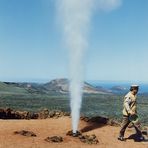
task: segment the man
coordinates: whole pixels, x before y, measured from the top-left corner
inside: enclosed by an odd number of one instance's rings
[[[139,86],[137,85],[132,85],[130,89],[130,91],[124,98],[124,103],[123,108],[124,106],[123,113],[123,118],[121,126],[120,134],[119,135],[118,140],[122,141],[126,140],[124,138],[124,134],[126,129],[130,123],[131,121],[131,119],[132,117],[137,115],[136,104],[137,106],[136,101],[136,99],[139,88]],[[139,122],[134,123],[133,121],[132,123],[136,131],[137,136],[140,141],[145,139],[144,138],[144,136],[143,138],[142,133],[140,129],[140,125]]]

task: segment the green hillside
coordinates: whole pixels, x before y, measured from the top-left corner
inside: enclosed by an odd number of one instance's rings
[[[0,94],[23,94],[29,92],[24,88],[18,87],[11,85],[9,85],[3,82],[0,82]]]

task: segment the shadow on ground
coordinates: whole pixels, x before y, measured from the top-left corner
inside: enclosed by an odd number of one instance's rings
[[[135,141],[136,142],[148,142],[148,139],[145,138],[144,140],[140,140],[138,135],[137,134],[133,134],[129,136],[126,140],[128,139],[131,140],[131,139]]]
[[[92,117],[92,118],[87,120],[87,126],[81,129],[81,131],[82,133],[90,131],[95,129],[100,128],[107,125],[107,124],[109,120],[108,118],[101,117],[97,116],[99,117]]]
[[[80,130],[82,133],[88,132],[95,129],[100,128],[107,125],[103,124],[100,124],[92,122],[93,123],[88,123],[88,125]]]

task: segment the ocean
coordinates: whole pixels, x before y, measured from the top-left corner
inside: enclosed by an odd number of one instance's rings
[[[122,82],[106,81],[98,81],[92,80],[94,81],[89,81],[87,82],[96,87],[102,87],[103,89],[111,91],[117,93],[125,93],[129,91],[130,87],[133,83],[129,82]],[[139,94],[148,94],[148,83],[137,83],[135,84],[139,85]],[[122,90],[115,90],[115,88],[119,88]]]

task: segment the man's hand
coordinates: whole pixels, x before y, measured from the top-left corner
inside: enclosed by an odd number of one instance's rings
[[[134,111],[130,110],[129,113],[130,115],[134,115],[136,113]]]

